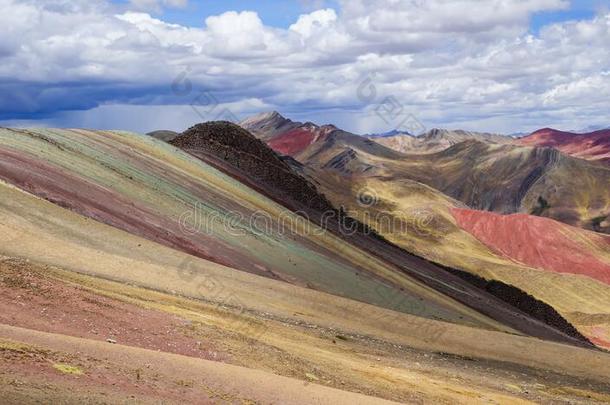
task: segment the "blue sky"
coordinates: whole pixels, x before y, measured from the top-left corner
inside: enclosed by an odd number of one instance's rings
[[[605,0],[578,0],[576,1],[571,1],[568,9],[564,10],[536,13],[532,15],[530,26],[530,30],[535,33],[538,33],[542,27],[549,24],[573,20],[592,19],[597,12],[602,12],[610,6],[610,2]]]
[[[404,124],[404,117],[414,117],[426,127],[445,127],[512,133],[552,126],[568,130],[610,124],[607,101],[610,96],[610,0],[486,0],[427,0],[286,0],[282,1],[110,0],[2,0],[0,47],[0,126],[71,126],[122,129],[142,132],[162,128],[179,130],[228,110],[237,119],[273,108],[294,119],[336,124],[355,133],[383,132]],[[187,95],[171,90],[177,78],[191,86]],[[195,105],[202,99],[214,100],[214,107]],[[394,108],[392,120],[382,116],[389,108]]]
[[[194,27],[201,27],[207,17],[221,14],[227,11],[256,11],[264,23],[271,26],[281,28],[287,28],[296,21],[300,14],[309,12],[319,8],[333,8],[339,11],[340,7],[336,1],[328,0],[323,1],[299,0],[269,0],[257,1],[235,0],[201,0],[197,1],[190,1],[186,8],[164,8],[162,13],[157,14],[163,21]],[[128,4],[129,0],[113,0],[117,4]]]
[[[186,8],[164,8],[161,13],[156,13],[158,17],[168,22],[194,27],[202,26],[206,18],[212,15],[217,15],[230,10],[241,11],[252,10],[257,12],[266,25],[281,28],[286,28],[296,20],[300,14],[308,12],[318,8],[332,8],[339,12],[341,7],[337,1],[330,0],[318,1],[296,0],[271,0],[257,1],[235,0],[201,0],[189,2]],[[570,6],[567,10],[534,13],[531,18],[530,29],[533,33],[538,33],[542,27],[549,24],[572,20],[589,19],[593,17],[597,11],[609,7],[609,2],[605,0],[579,0],[570,2]],[[113,0],[114,3],[123,5],[128,4],[130,0]]]

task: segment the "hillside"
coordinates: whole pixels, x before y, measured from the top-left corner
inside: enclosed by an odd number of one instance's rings
[[[610,164],[610,129],[606,129],[585,133],[574,133],[556,130],[549,128],[544,128],[533,133],[516,141],[520,145],[531,146],[552,147],[557,149],[566,154],[588,160],[600,162],[606,164]]]
[[[409,315],[227,267],[210,260],[183,253],[184,248],[145,232],[139,235],[118,222],[108,224],[113,217],[98,200],[96,221],[85,209],[87,201],[74,199],[68,208],[65,187],[104,183],[106,194],[119,192],[132,198],[130,217],[135,228],[144,201],[156,215],[174,218],[167,210],[185,202],[196,187],[206,190],[199,201],[207,201],[207,209],[222,202],[225,189],[230,200],[270,211],[275,204],[251,189],[243,191],[235,180],[164,143],[128,133],[54,130],[24,131],[2,130],[1,172],[22,189],[0,181],[0,255],[0,294],[4,310],[0,318],[0,393],[11,401],[20,402],[51,398],[60,401],[97,401],[131,396],[145,402],[174,402],[181,398],[218,398],[265,401],[271,393],[274,401],[333,401],[339,394],[329,387],[400,402],[419,401],[466,402],[474,396],[492,401],[539,400],[555,389],[571,389],[560,396],[573,401],[595,395],[605,399],[602,383],[608,361],[603,353],[518,336],[518,332],[494,322],[411,281],[403,285],[409,296],[389,295],[397,309],[403,300],[408,311],[435,318],[453,313],[451,323]],[[312,238],[298,249],[305,250],[310,262],[322,244],[333,246],[347,269],[358,249],[327,235],[325,240]],[[34,165],[22,175],[28,180],[21,184],[17,175],[18,159],[32,158],[42,152],[48,165],[42,172]],[[278,239],[267,254],[284,257],[281,271],[295,264],[303,275],[310,271],[292,255],[287,259]],[[382,265],[367,254],[360,252],[363,267],[380,270]],[[372,398],[344,394],[341,399],[364,404]],[[73,171],[74,182],[59,182],[55,176]],[[317,265],[332,271],[333,254]],[[254,257],[247,243],[239,253]],[[425,297],[423,301],[404,301],[415,294]],[[28,385],[16,386],[9,381],[16,378]],[[454,381],[446,381],[446,372],[454,374]],[[528,389],[514,391],[510,386],[524,386]],[[368,283],[364,277],[358,277],[358,284]],[[188,238],[195,247],[197,235]],[[307,390],[296,388],[307,381]],[[239,374],[240,386],[232,383]],[[479,378],[484,369],[489,378]],[[516,366],[522,373],[511,374]],[[526,350],[514,351],[516,344]],[[146,221],[159,221],[152,215]],[[533,380],[545,386],[532,386]],[[28,188],[43,199],[21,188]]]
[[[603,283],[610,285],[610,236],[603,236],[599,234],[580,232],[575,229],[552,220],[520,214],[502,215],[478,211],[454,208],[451,211],[459,226],[496,251],[500,252],[504,256],[518,261],[531,267],[545,269],[559,273],[576,274],[584,275]]]
[[[340,129],[333,125],[324,125],[320,126],[310,122],[304,123],[296,122],[284,117],[276,111],[256,115],[243,120],[238,124],[266,143],[279,153],[286,155],[294,156],[320,141],[324,141],[330,134]],[[458,130],[432,129],[416,137],[408,133],[395,130],[382,134],[369,134],[362,137],[401,153],[433,153],[442,151],[458,143],[468,140],[475,140],[492,144],[509,144],[513,142],[512,138],[498,134]]]
[[[200,124],[186,131],[176,139],[174,143],[205,162],[220,167],[239,181],[263,193],[286,207],[319,225],[339,238],[394,266],[405,274],[495,319],[529,333],[541,333],[530,329],[533,325],[525,324],[514,315],[513,300],[498,301],[494,298],[481,296],[481,291],[472,288],[470,284],[433,264],[396,247],[382,239],[368,227],[344,215],[341,210],[336,210],[325,197],[317,191],[316,186],[291,169],[289,165],[261,142],[236,125],[226,122],[210,122],[204,124]],[[570,324],[559,318],[552,326],[581,340],[583,338]],[[366,139],[358,138],[365,144],[371,144]],[[340,131],[332,137],[344,135]],[[551,307],[548,312],[557,315]],[[520,309],[527,313],[527,308]]]
[[[598,279],[610,269],[609,250],[600,235],[562,224],[548,219],[532,217],[521,222],[519,227],[509,221],[500,233],[491,222],[486,239],[469,228],[476,224],[456,216],[455,212],[472,212],[474,216],[500,218],[497,214],[467,210],[463,204],[425,185],[411,180],[379,179],[358,175],[347,176],[325,170],[310,171],[311,176],[319,179],[322,188],[334,203],[345,207],[347,212],[402,248],[454,269],[458,269],[491,281],[495,280],[518,288],[554,308],[583,334],[603,347],[610,348],[610,308],[609,304],[610,288]],[[496,238],[511,238],[500,250],[496,244]],[[532,260],[522,256],[521,252],[536,251],[540,250]],[[543,226],[535,228],[541,235],[528,230],[537,220],[543,222]],[[577,264],[581,267],[569,267],[568,263]],[[547,233],[550,229],[555,229],[555,233]],[[592,263],[597,268],[589,268]]]
[[[463,209],[469,207],[499,211],[505,213],[525,212],[553,218],[599,231],[607,231],[607,196],[608,173],[603,167],[570,157],[548,148],[528,148],[509,145],[494,145],[473,141],[462,142],[436,154],[406,155],[395,152],[367,139],[338,130],[293,156],[304,165],[304,171],[336,206],[344,206],[347,212],[405,250],[416,253],[430,260],[492,280],[515,286],[552,306],[581,331],[599,344],[607,347],[610,336],[609,308],[605,299],[610,293],[606,284],[598,281],[608,266],[607,246],[595,242],[596,235],[567,226],[562,230],[583,241],[577,245],[571,244],[544,253],[544,260],[528,260],[520,255],[520,242],[533,246],[547,246],[533,233],[524,233],[523,240],[511,242],[505,254],[488,240],[474,233],[454,216],[455,208]],[[575,259],[583,271],[592,262],[599,268],[585,277],[578,276],[577,268],[560,276],[545,272],[561,270],[556,263],[571,263]],[[518,225],[509,223],[504,234],[520,233]],[[562,229],[559,223],[543,219],[554,229]],[[550,282],[557,288],[550,290],[546,287]],[[523,224],[536,224],[535,218]],[[582,173],[579,177],[571,176],[574,172]],[[589,221],[578,216],[585,214]]]
[[[20,403],[48,398],[73,402],[105,400],[130,396],[142,402],[178,402],[180,398],[223,398],[228,401],[265,399],[272,393],[272,402],[326,400],[337,396],[319,385],[403,402],[428,400],[465,403],[474,397],[497,401],[541,400],[549,395],[574,401],[610,397],[603,384],[609,362],[606,354],[507,334],[490,332],[413,317],[226,268],[93,221],[0,182],[5,199],[0,200],[1,254],[29,259],[0,259],[0,285],[3,308],[0,320],[0,391],[6,400]],[[372,399],[344,394],[340,397],[361,404]],[[54,364],[83,374],[76,376],[56,370]],[[28,383],[24,385],[10,383],[16,380]],[[106,343],[112,337],[118,344]],[[448,372],[454,380],[445,379]]]
[[[605,185],[610,184],[610,170],[606,167],[564,155],[558,151],[550,148],[536,148],[491,144],[474,141],[465,141],[435,154],[394,154],[377,146],[367,145],[353,135],[349,137],[333,137],[317,143],[294,157],[306,166],[337,171],[347,175],[363,173],[370,177],[413,180],[430,186],[474,209],[490,211],[505,214],[521,212],[549,218],[586,229],[606,233],[610,232],[610,189]],[[578,178],[572,173],[579,173]]]
[[[209,122],[194,126],[170,141],[171,144],[210,164],[215,164],[221,169],[238,177],[241,182],[246,181],[250,178],[254,178],[256,183],[247,183],[253,187],[262,188],[266,194],[277,200],[290,205],[294,211],[301,208],[306,208],[320,212],[333,211],[334,207],[316,190],[315,186],[294,171],[291,166],[264,143],[254,137],[248,132],[234,124],[227,122]],[[235,170],[248,175],[239,176]]]
[[[82,215],[180,251],[236,269],[386,307],[433,318],[474,325],[497,324],[491,320],[406,275],[394,265],[371,255],[330,233],[324,231],[232,177],[168,144],[146,137],[127,133],[74,130],[2,130],[0,149],[0,178],[22,189]],[[429,305],[413,305],[429,299]]]

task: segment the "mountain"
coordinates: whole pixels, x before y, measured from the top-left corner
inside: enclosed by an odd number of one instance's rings
[[[410,134],[398,133],[397,134],[385,136],[367,136],[367,138],[379,144],[396,151],[403,153],[411,150],[422,149],[427,149],[428,145],[424,145],[423,141],[417,137],[411,136]]]
[[[262,142],[253,137],[242,128],[228,122],[212,122],[195,126],[186,131],[171,143],[209,164],[219,167],[225,167],[224,171],[229,172],[240,181],[261,192],[293,211],[300,213],[316,224],[320,225],[338,237],[401,269],[403,273],[421,281],[425,284],[486,314],[513,322],[503,308],[506,304],[497,302],[493,311],[489,312],[489,297],[485,298],[486,304],[481,306],[481,297],[473,300],[468,297],[477,296],[481,293],[472,290],[470,285],[464,283],[458,278],[447,279],[447,272],[382,240],[366,226],[342,215],[324,196],[319,193],[315,185],[303,178]],[[579,337],[579,333],[564,321],[552,325],[565,332]],[[455,288],[446,288],[447,283],[464,291],[470,291],[469,295],[457,294]],[[357,137],[365,145],[369,143],[365,138]],[[233,166],[231,170],[226,170],[226,164]],[[338,132],[332,135],[333,137],[343,134]],[[222,157],[222,162],[218,161],[217,157]],[[514,326],[522,327],[519,322]],[[354,135],[344,134],[349,137]]]
[[[108,132],[48,130],[4,130],[2,139],[3,157],[0,173],[0,179],[76,213],[166,246],[221,265],[274,279],[400,310],[413,311],[412,299],[431,300],[430,304],[420,308],[423,313],[436,319],[479,324],[478,315],[467,315],[473,311],[460,304],[457,312],[447,306],[446,297],[439,293],[411,291],[410,285],[420,285],[389,264],[365,254],[358,248],[329,233],[299,232],[302,218],[218,168],[193,157],[168,144],[147,137],[124,133]],[[183,134],[174,140],[180,146],[189,135]],[[405,297],[396,301],[387,300],[386,296]],[[254,143],[259,141],[247,134],[247,139]]]
[[[380,137],[378,136],[369,136],[368,138],[387,147],[403,153],[433,153],[442,151],[458,143],[468,140],[474,140],[494,144],[509,144],[512,140],[508,137],[497,134],[475,132],[459,130],[433,129],[416,137],[403,133],[396,133]]]
[[[605,290],[591,290],[585,276],[580,288],[598,295],[571,307],[576,296],[561,289],[565,307],[555,308],[503,283],[480,286],[481,279],[469,280],[452,268],[440,266],[402,249],[355,218],[342,206],[323,217],[327,204],[336,205],[325,182],[337,176],[341,190],[347,192],[352,183],[338,171],[313,179],[314,169],[273,153],[263,143],[229,123],[207,123],[189,129],[169,143],[129,132],[55,129],[0,129],[0,382],[4,402],[124,402],[126,397],[142,403],[217,402],[219,397],[229,402],[368,403],[427,401],[467,402],[476,397],[489,402],[542,401],[551,389],[555,398],[582,402],[602,391],[610,364],[608,353],[592,350],[589,342],[603,333]],[[402,155],[366,139],[336,130],[327,138],[352,145],[355,152],[391,159]],[[411,183],[424,204],[430,195],[448,209],[458,202],[425,185]],[[370,196],[362,192],[356,206],[370,204]],[[523,275],[537,270],[518,265]],[[527,394],[511,386],[527,386]],[[490,380],[480,378],[482,366]],[[419,245],[433,250],[432,241]]]
[[[294,122],[284,117],[276,111],[272,111],[259,114],[245,119],[238,124],[253,134],[258,138],[265,140],[265,141],[275,136],[289,131],[304,124],[298,122]]]
[[[546,269],[554,272],[572,274],[581,274],[605,284],[610,285],[610,236],[591,233],[580,232],[575,228],[544,218],[531,216],[524,214],[501,215],[494,213],[477,211],[465,209],[453,208],[451,211],[459,226],[467,231],[490,247],[507,257],[532,267]]]
[[[362,140],[337,131],[326,139],[293,156],[307,167],[338,170],[346,175],[360,173],[390,179],[403,179],[414,180],[434,188],[474,209],[492,211],[505,214],[521,212],[552,218],[582,228],[606,233],[610,232],[609,212],[607,203],[610,199],[610,192],[606,186],[610,181],[610,170],[592,163],[564,155],[555,149],[545,148],[533,148],[485,143],[472,140],[459,143],[440,152],[402,155],[377,144],[364,144]],[[575,177],[572,173],[580,173],[581,177]]]
[[[308,147],[327,138],[330,134],[340,129],[333,125],[324,125],[320,126],[310,122],[304,123],[291,121],[275,111],[256,115],[241,121],[239,125],[267,143],[278,153],[293,156],[303,151]],[[364,135],[364,137],[386,147],[402,153],[432,153],[440,151],[465,140],[477,140],[488,143],[497,144],[508,144],[512,142],[511,138],[499,134],[485,133],[457,130],[433,129],[418,136],[414,136],[405,131],[393,130],[385,133]]]
[[[497,230],[496,238],[504,238],[508,235],[520,235],[522,241],[514,241],[516,251],[503,252],[499,247],[501,240],[495,242],[473,231],[455,213],[467,207],[457,196],[473,203],[495,201],[509,212],[516,206],[526,205],[531,198],[527,194],[537,195],[541,192],[554,202],[533,206],[539,215],[561,215],[566,208],[552,210],[551,205],[572,204],[574,211],[589,193],[600,201],[608,201],[610,197],[601,185],[609,180],[598,173],[599,168],[579,159],[558,156],[559,152],[548,149],[524,149],[509,145],[493,146],[472,141],[461,144],[435,155],[410,155],[395,161],[356,147],[326,140],[329,145],[315,147],[310,154],[304,153],[298,156],[310,170],[310,176],[318,180],[324,193],[337,205],[345,205],[350,213],[399,246],[437,262],[492,280],[497,280],[517,287],[557,308],[582,331],[608,347],[610,323],[600,320],[593,329],[583,314],[592,314],[605,307],[604,313],[610,310],[601,297],[608,297],[610,289],[599,282],[610,269],[607,238],[550,220],[527,215],[505,225],[506,230]],[[526,251],[525,246],[538,247],[548,262],[520,257],[519,251]],[[575,172],[587,173],[582,177],[590,179],[591,190],[579,191],[579,179],[569,174]],[[518,204],[505,199],[528,188],[522,184],[529,184],[529,190]],[[539,185],[530,183],[533,171],[546,173]],[[546,162],[567,159],[556,167],[543,169]],[[547,233],[557,243],[548,243],[535,232]],[[541,274],[533,268],[562,273],[560,278],[551,273]],[[577,243],[570,243],[558,235],[570,235]],[[483,217],[493,215],[484,211],[474,211]],[[544,286],[553,284],[555,288],[550,290]],[[601,230],[607,230],[608,223],[604,223]],[[554,260],[565,265],[558,267]],[[579,274],[589,274],[583,279]]]
[[[288,206],[294,211],[306,209],[311,213],[318,212],[330,212],[335,209],[318,191],[315,186],[295,171],[287,160],[280,157],[264,143],[242,128],[229,122],[208,122],[194,126],[175,138],[170,143],[203,161],[220,169],[252,187],[264,193],[275,201]]]
[[[241,127],[250,132],[255,136],[269,144],[269,146],[279,153],[291,156],[305,149],[310,145],[327,136],[337,128],[331,125],[318,126],[310,122],[305,123],[295,122],[285,118],[275,111],[268,113],[263,113],[246,119],[238,123]]]
[[[431,260],[462,271],[454,273],[466,279],[472,275],[487,280],[481,287],[493,289],[493,282],[501,282],[518,288],[560,310],[561,314],[590,338],[607,347],[610,340],[610,324],[601,316],[593,327],[587,318],[597,313],[610,313],[610,309],[601,298],[609,295],[608,286],[588,271],[589,267],[603,278],[610,265],[607,243],[596,234],[540,217],[550,218],[596,231],[609,232],[605,201],[610,201],[606,185],[610,182],[608,170],[583,160],[569,157],[554,149],[525,147],[506,144],[496,144],[471,140],[459,143],[437,153],[402,154],[363,137],[336,130],[292,156],[303,165],[303,172],[313,181],[335,206],[344,206],[346,211],[398,246]],[[505,224],[501,234],[522,235],[522,239],[509,240],[507,247],[470,228],[458,212],[472,212],[483,218]],[[524,243],[542,250],[544,259],[520,255]],[[493,211],[508,215],[521,212],[534,215],[517,216],[520,220],[500,221],[502,217],[482,210]],[[557,244],[540,242],[546,240],[535,233],[540,229],[548,229],[550,238]],[[569,235],[580,243],[571,244],[559,235]],[[555,285],[557,289],[547,290],[548,283]]]
[[[438,266],[401,250],[368,233],[367,229],[338,214],[324,197],[318,194],[313,184],[302,178],[261,142],[233,123],[222,122],[199,125],[184,132],[171,142],[191,154],[185,154],[173,146],[145,137],[119,132],[97,132],[81,130],[5,130],[3,138],[3,161],[0,172],[0,179],[79,214],[166,246],[227,267],[395,310],[472,326],[496,329],[499,322],[530,334],[571,341],[582,337],[568,328],[560,331],[516,314],[510,305],[462,281]],[[283,188],[276,181],[280,178],[293,185]],[[319,226],[326,226],[327,232],[318,231]],[[348,235],[340,226],[351,228]],[[335,214],[334,222],[326,217]]]
[[[346,174],[364,172],[371,175],[414,180],[432,187],[462,202],[471,208],[507,214],[520,212],[547,217],[589,230],[610,233],[610,213],[606,202],[610,200],[610,192],[606,186],[610,180],[610,174],[607,169],[559,153],[558,149],[528,148],[523,145],[534,139],[543,140],[542,134],[516,140],[499,135],[458,131],[432,130],[418,138],[405,135],[365,138],[340,130],[333,126],[320,126],[296,123],[281,117],[282,122],[290,122],[291,131],[257,135],[278,153],[289,155],[305,166],[313,168],[333,168]],[[576,171],[584,176],[578,179],[571,175]],[[561,139],[571,139],[572,135],[563,135]],[[399,150],[410,150],[407,156]]]
[[[468,273],[486,280],[485,288],[495,289],[493,282],[501,282],[518,288],[555,308],[581,332],[604,347],[610,347],[610,317],[600,315],[592,325],[591,316],[610,313],[607,297],[610,293],[606,280],[610,265],[608,237],[547,219],[524,214],[504,216],[484,211],[470,210],[467,205],[431,187],[409,178],[406,166],[368,155],[353,147],[340,167],[334,164],[337,160],[332,158],[327,164],[314,163],[307,173],[319,182],[321,189],[334,204],[346,207],[346,211],[397,245],[435,262],[466,272],[456,274],[467,278]],[[484,218],[489,224],[483,233],[477,230],[487,222],[474,222],[478,218]],[[437,174],[433,170],[428,179],[434,179]],[[459,213],[474,213],[470,217]]]
[[[364,135],[365,137],[370,138],[378,138],[393,137],[398,135],[413,136],[413,135],[408,132],[404,131],[396,130],[396,129],[384,133],[374,134],[368,134]]]
[[[606,164],[610,164],[610,129],[606,129],[585,133],[580,133],[564,132],[549,128],[544,128],[518,140],[516,144],[528,146],[551,147],[559,150],[569,155],[580,158]]]

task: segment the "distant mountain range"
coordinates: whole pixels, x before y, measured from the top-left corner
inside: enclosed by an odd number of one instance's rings
[[[267,142],[272,148],[281,153],[291,155],[298,153],[319,140],[323,139],[331,133],[340,129],[333,125],[324,125],[320,126],[310,122],[303,123],[293,121],[284,117],[276,111],[256,115],[243,120],[238,124],[259,138]],[[511,138],[498,134],[486,133],[458,130],[432,129],[416,137],[405,131],[393,130],[385,133],[364,135],[363,137],[394,150],[405,153],[412,152],[423,153],[431,153],[443,150],[450,146],[469,139],[479,140],[485,142],[503,144],[512,142]],[[342,131],[345,135],[348,132]]]
[[[298,153],[337,129],[334,125],[327,125],[319,126],[310,122],[305,123],[292,121],[282,116],[276,111],[271,112],[259,114],[241,121],[239,125],[250,132],[258,138],[266,142],[275,150],[286,155],[293,155]]]
[[[572,156],[604,163],[608,163],[610,152],[610,129],[581,133],[560,131],[547,128],[536,131],[532,134],[518,133],[510,135],[460,130],[432,129],[416,137],[405,131],[394,130],[383,133],[362,135],[367,139],[402,153],[432,153],[439,152],[461,142],[474,140],[489,144],[552,147]],[[320,126],[310,122],[305,123],[293,121],[284,117],[276,111],[272,111],[247,118],[238,124],[266,142],[275,150],[286,155],[294,155],[331,133],[340,129],[333,125]]]
[[[505,145],[510,144],[526,146],[553,147],[571,156],[606,163],[610,162],[610,130],[598,130],[591,132],[566,132],[550,129],[543,129],[530,134],[521,133],[509,135],[461,130],[432,129],[416,137],[405,131],[394,130],[383,133],[363,135],[363,137],[401,153],[437,153],[463,141],[474,140],[489,144]],[[338,129],[335,125],[324,125],[320,126],[310,122],[296,122],[284,117],[276,111],[256,115],[243,120],[240,125],[270,145],[273,149],[283,154],[294,155]]]
[[[410,179],[426,184],[473,208],[508,214],[518,212],[535,213],[590,230],[610,233],[607,201],[610,201],[610,172],[608,167],[599,167],[585,160],[607,163],[610,150],[610,131],[601,131],[585,134],[573,134],[545,128],[524,138],[516,139],[496,134],[434,129],[417,137],[395,132],[365,137],[343,131],[331,125],[318,126],[312,123],[297,123],[274,112],[250,118],[242,122],[244,129],[251,130],[277,152],[293,157],[307,168],[332,169],[347,175],[366,172],[370,176]],[[586,183],[578,184],[574,171],[590,180]]]
[[[393,137],[399,135],[403,135],[415,137],[413,136],[416,136],[406,131],[392,130],[384,133],[372,134],[366,134],[363,136],[370,138],[376,138]]]
[[[476,140],[489,143],[498,144],[505,144],[513,142],[511,138],[498,134],[476,132],[459,130],[432,129],[418,136],[412,136],[407,133],[396,131],[392,131],[381,136],[368,136],[368,138],[397,151],[405,153],[431,153],[438,152],[458,143],[468,140]]]

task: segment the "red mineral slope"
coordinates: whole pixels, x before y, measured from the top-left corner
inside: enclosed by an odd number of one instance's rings
[[[283,133],[271,139],[268,144],[272,149],[281,154],[293,156],[299,153],[317,141],[325,139],[328,134],[337,128],[329,125],[320,127],[312,124],[305,124],[303,125]]]
[[[602,251],[610,249],[610,237],[582,230],[545,218],[522,214],[503,215],[489,212],[455,208],[451,211],[460,227],[470,233],[489,247],[499,252],[506,257],[532,267],[554,272],[584,275],[610,285],[610,264],[604,262],[600,256]]]
[[[555,130],[550,128],[545,128],[537,131],[526,137],[517,140],[517,144],[528,146],[542,146],[555,148],[569,155],[589,160],[600,161],[610,165],[610,129],[601,130],[593,132],[580,134]]]

